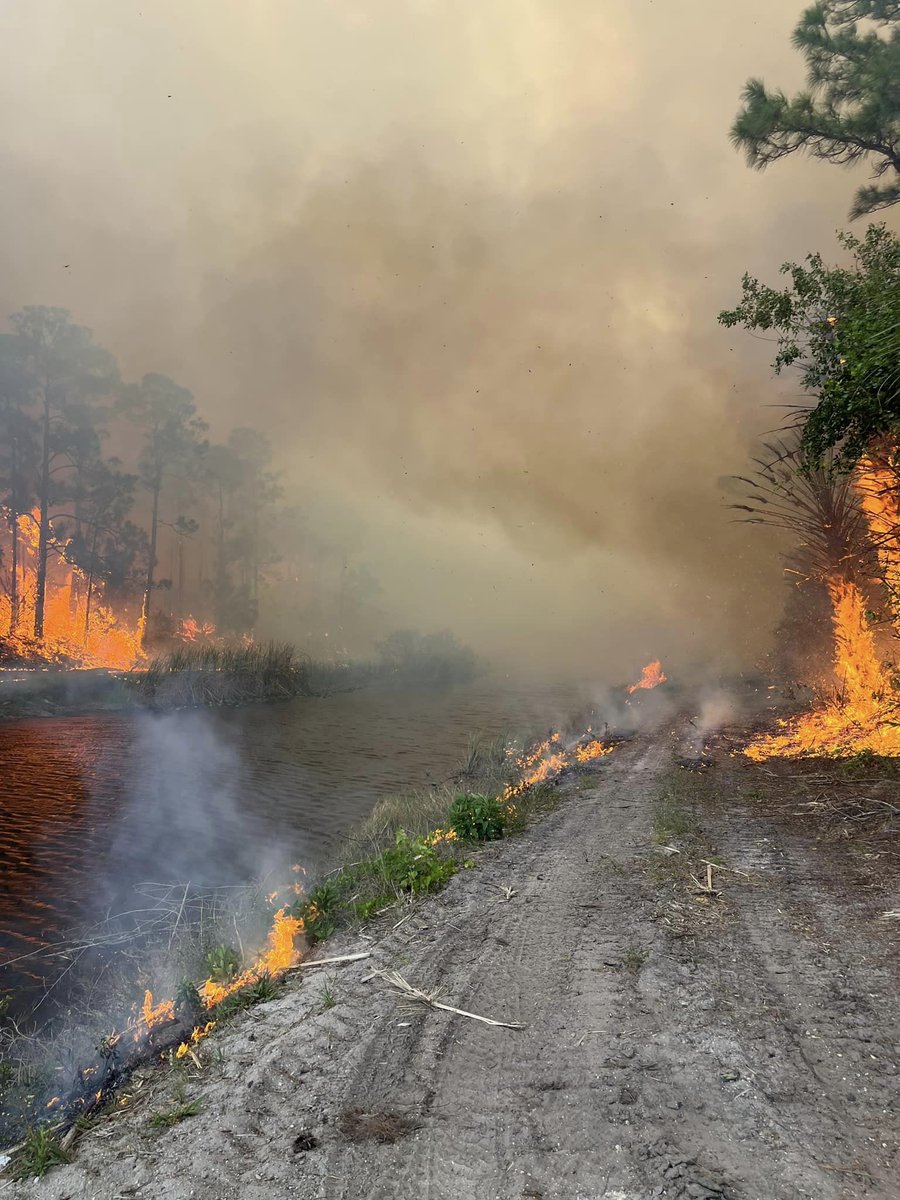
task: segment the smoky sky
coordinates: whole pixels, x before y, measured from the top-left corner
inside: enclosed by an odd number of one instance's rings
[[[792,89],[803,77],[789,37],[803,4],[576,0],[263,0],[257,3],[153,0],[8,0],[0,13],[5,124],[0,181],[0,292],[7,313],[27,303],[64,304],[117,354],[127,376],[164,370],[192,389],[218,434],[239,423],[262,426],[273,438],[290,497],[337,539],[348,522],[359,530],[356,550],[380,580],[386,624],[451,627],[486,653],[565,669],[627,671],[651,657],[750,664],[778,616],[781,571],[775,542],[730,520],[725,478],[743,469],[754,438],[780,421],[768,366],[772,346],[717,327],[716,312],[737,299],[743,270],[771,277],[783,260],[832,247],[851,200],[855,177],[825,164],[791,159],[761,174],[750,171],[727,140],[743,82],[752,74]],[[271,627],[290,636],[291,612],[270,612]]]

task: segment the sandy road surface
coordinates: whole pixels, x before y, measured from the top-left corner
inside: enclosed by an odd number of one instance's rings
[[[190,1083],[190,1094],[204,1094],[203,1112],[159,1136],[148,1129],[148,1110],[167,1105],[164,1076],[146,1084],[147,1101],[82,1140],[76,1162],[35,1185],[12,1185],[9,1196],[111,1200],[115,1197],[359,1200],[643,1200],[652,1196],[767,1200],[900,1197],[900,995],[895,926],[874,919],[885,906],[882,894],[847,887],[836,856],[735,800],[727,755],[705,776],[682,775],[681,796],[695,789],[701,837],[737,872],[716,873],[717,900],[694,896],[679,855],[665,856],[654,843],[654,815],[684,747],[683,728],[671,727],[625,744],[570,789],[561,807],[521,837],[487,850],[477,870],[459,874],[444,892],[372,942],[373,959],[334,970],[328,987],[334,1006],[323,1005],[324,973],[308,973],[276,1001],[251,1011],[239,1024],[206,1044],[204,1069]],[[406,1012],[381,978],[366,979],[373,966],[396,968],[418,987],[442,987],[450,1004],[525,1026],[524,1030],[499,1029],[437,1011]],[[416,1127],[392,1143],[354,1139],[347,1112],[400,1116]],[[327,954],[360,948],[360,938],[327,948]]]

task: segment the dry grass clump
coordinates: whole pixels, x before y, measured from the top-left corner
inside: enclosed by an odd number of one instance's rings
[[[339,1128],[342,1135],[347,1141],[357,1143],[372,1141],[386,1144],[393,1143],[419,1128],[420,1124],[408,1117],[393,1111],[366,1111],[361,1108],[353,1108],[344,1111],[339,1118]]]

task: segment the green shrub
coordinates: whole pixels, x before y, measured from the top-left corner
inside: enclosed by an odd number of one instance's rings
[[[415,894],[425,893],[441,886],[455,873],[456,866],[453,860],[440,857],[433,846],[420,839],[411,839],[403,829],[397,831],[394,845],[363,866],[376,876],[381,876],[387,884],[400,891]]]
[[[460,839],[471,841],[488,841],[502,838],[506,824],[506,815],[500,802],[496,798],[483,795],[462,794],[455,798],[449,814],[449,823]]]
[[[303,921],[304,935],[310,944],[325,940],[334,933],[337,926],[337,914],[342,902],[347,880],[345,871],[338,876],[324,881],[306,895],[295,905],[292,913]]]
[[[206,957],[207,966],[210,978],[219,983],[226,984],[239,973],[240,965],[240,959],[237,952],[231,947],[221,944],[209,952]]]

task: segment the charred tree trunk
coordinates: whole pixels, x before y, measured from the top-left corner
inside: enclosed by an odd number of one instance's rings
[[[87,580],[83,644],[86,644],[89,632],[95,571],[96,546],[98,537],[98,524],[96,520],[93,527],[90,556],[90,561]]]

